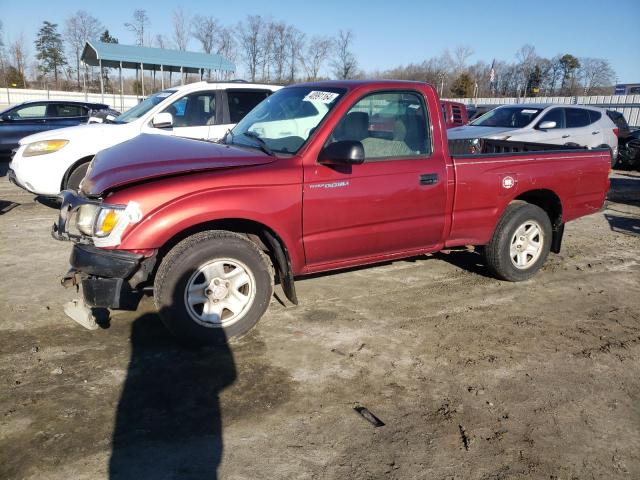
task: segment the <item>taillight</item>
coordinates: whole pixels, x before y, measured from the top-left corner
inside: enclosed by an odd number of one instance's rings
[[[619,133],[619,128],[613,128],[613,132],[616,137],[618,137]]]

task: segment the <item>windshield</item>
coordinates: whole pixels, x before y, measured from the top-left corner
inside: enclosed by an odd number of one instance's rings
[[[539,114],[542,110],[541,108],[521,107],[501,107],[490,111],[480,117],[469,124],[473,126],[497,127],[518,128],[524,127],[532,122]]]
[[[175,93],[175,90],[165,90],[152,95],[141,102],[118,117],[115,123],[128,123],[138,119],[164,100]]]
[[[346,90],[341,88],[319,87],[289,87],[279,90],[261,102],[242,119],[224,139],[224,143],[267,149],[272,152],[295,154],[304,144],[327,114],[336,104]]]

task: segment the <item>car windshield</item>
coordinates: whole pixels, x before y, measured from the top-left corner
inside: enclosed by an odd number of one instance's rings
[[[150,96],[140,103],[127,111],[118,117],[115,123],[129,123],[141,117],[154,107],[167,98],[177,92],[174,90],[166,90],[157,93]]]
[[[490,111],[468,124],[474,126],[495,127],[522,128],[529,124],[539,115],[542,110],[541,108],[521,107],[501,107]]]
[[[279,90],[259,104],[244,117],[223,140],[224,143],[264,149],[271,152],[294,154],[301,148],[328,113],[337,103],[346,90],[341,88],[319,87],[302,87],[289,87]]]

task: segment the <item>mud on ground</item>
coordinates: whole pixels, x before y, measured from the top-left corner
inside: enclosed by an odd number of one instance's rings
[[[86,331],[64,316],[61,306],[76,294],[59,286],[71,245],[51,240],[48,231],[57,211],[0,179],[0,479],[212,479],[275,479],[279,478],[402,479],[632,479],[640,477],[640,174],[615,173],[607,210],[568,225],[562,254],[552,255],[543,271],[531,280],[517,285],[488,278],[480,256],[469,252],[445,253],[302,280],[297,283],[300,306],[285,308],[274,300],[267,315],[249,336],[224,348],[190,351],[177,346],[162,328],[149,300],[136,312],[116,315],[105,330]],[[386,424],[376,428],[353,410],[362,405]]]

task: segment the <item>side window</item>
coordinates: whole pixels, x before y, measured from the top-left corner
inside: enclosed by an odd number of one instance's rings
[[[16,119],[27,119],[44,118],[46,113],[46,104],[37,104],[35,105],[31,105],[20,108],[12,112],[12,117]]]
[[[601,113],[593,110],[588,110],[588,111],[590,118],[590,123],[592,124],[600,120],[602,116]]]
[[[215,123],[215,114],[216,110],[215,91],[209,91],[205,92],[198,92],[186,95],[164,109],[163,112],[171,113],[174,120],[174,127],[190,127],[211,125]]]
[[[236,90],[234,91],[228,91],[227,94],[229,110],[230,123],[237,123],[241,120],[257,105],[271,94],[271,91],[250,91]]]
[[[567,128],[577,128],[586,126],[591,123],[589,115],[589,111],[585,109],[571,108],[565,108],[566,120],[566,124]]]
[[[423,101],[417,93],[400,92],[398,93],[379,93],[371,94],[358,101],[347,113],[334,130],[331,138],[332,142],[349,140],[362,142],[365,153],[365,161],[393,159],[426,155],[431,153],[430,148],[431,143],[428,137],[428,119]]]
[[[86,116],[88,112],[88,109],[84,107],[79,105],[69,104],[51,104],[47,107],[46,116],[49,117],[77,117]]]
[[[565,120],[564,109],[560,108],[554,108],[546,113],[543,117],[538,124],[538,127],[541,123],[551,121],[556,122],[556,126],[553,128],[565,128]]]

